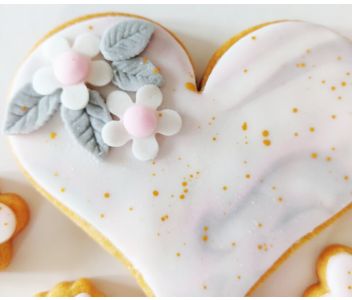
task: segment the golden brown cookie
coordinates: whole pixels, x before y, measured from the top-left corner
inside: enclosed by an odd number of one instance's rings
[[[311,286],[304,292],[304,296],[312,297],[331,296],[341,297],[342,296],[352,296],[352,248],[342,245],[331,245],[323,251],[318,259],[316,269],[319,282]]]
[[[49,291],[45,292],[40,292],[34,296],[41,297],[104,297],[105,295],[94,287],[88,279],[83,278],[76,281],[70,282],[63,282],[59,283],[53,288]]]
[[[27,224],[29,219],[29,210],[27,205],[23,199],[19,196],[15,194],[8,193],[6,194],[0,194],[0,270],[5,269],[9,264],[11,260],[13,251],[12,246],[12,242],[17,235],[22,231]]]

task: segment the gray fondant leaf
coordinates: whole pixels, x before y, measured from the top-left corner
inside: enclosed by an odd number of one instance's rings
[[[107,122],[111,121],[111,117],[104,101],[98,92],[90,90],[89,93],[89,101],[86,107],[81,110],[71,110],[62,106],[61,111],[61,116],[67,128],[73,135],[76,140],[85,148],[97,157],[101,157],[108,152],[109,146],[104,143],[102,139],[101,132],[102,128]]]
[[[142,52],[146,47],[154,31],[154,26],[150,23],[145,21],[139,20],[132,20],[120,23],[107,30],[103,37],[101,41],[100,48],[103,55],[106,60],[115,61],[129,59],[136,56]]]
[[[4,130],[6,134],[25,134],[30,133],[38,129],[48,122],[60,105],[61,88],[48,95],[40,95],[34,90],[31,84],[27,84],[16,93],[9,106]]]
[[[113,83],[123,90],[130,91],[135,91],[144,85],[149,84],[160,86],[163,84],[163,78],[158,69],[148,60],[141,58],[135,58],[127,60],[113,62],[112,66],[114,75],[113,79]]]

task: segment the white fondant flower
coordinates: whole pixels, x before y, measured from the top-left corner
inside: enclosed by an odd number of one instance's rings
[[[162,104],[162,94],[159,88],[153,85],[145,85],[136,92],[136,103],[133,103],[131,99],[127,93],[120,91],[115,91],[110,94],[107,99],[107,106],[110,112],[121,119],[118,121],[111,121],[104,126],[102,130],[102,137],[104,142],[111,147],[120,147],[124,145],[130,140],[132,140],[132,152],[136,158],[143,161],[155,158],[158,152],[159,148],[158,142],[156,141],[155,134],[159,133],[166,136],[174,135],[180,131],[182,123],[181,118],[177,112],[169,109],[159,111],[155,110]]]
[[[88,83],[98,87],[106,85],[112,80],[112,70],[109,64],[103,60],[91,60],[99,54],[99,49],[100,39],[92,33],[86,33],[77,36],[72,47],[65,38],[57,36],[52,38],[43,45],[43,50],[46,57],[51,61],[51,65],[39,69],[34,75],[32,82],[34,90],[40,94],[45,95],[50,94],[59,88],[63,89],[61,96],[62,105],[69,109],[76,110],[83,109],[87,104],[89,100],[89,93],[85,83]]]

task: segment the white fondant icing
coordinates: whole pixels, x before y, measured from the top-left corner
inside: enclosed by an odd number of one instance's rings
[[[169,108],[179,112],[183,120],[182,132],[171,138],[160,139],[160,151],[156,162],[142,163],[132,157],[129,145],[111,151],[106,160],[98,163],[93,158],[83,159],[83,150],[71,140],[58,116],[42,129],[27,137],[13,136],[11,141],[20,162],[38,184],[64,205],[88,222],[119,248],[140,272],[156,296],[243,296],[265,271],[296,241],[350,203],[352,187],[352,146],[349,134],[352,130],[352,90],[351,86],[352,62],[352,45],[346,39],[323,27],[301,22],[282,22],[265,27],[243,38],[231,47],[217,63],[202,93],[193,93],[184,87],[186,82],[195,82],[192,67],[185,52],[170,34],[158,26],[149,45],[143,54],[161,69],[166,83],[162,89],[164,100],[160,109]],[[57,34],[72,39],[92,26],[99,36],[109,27],[128,18],[124,17],[102,17],[78,23]],[[32,78],[33,72],[44,64],[40,46],[30,57],[19,72],[11,95]],[[48,136],[54,130],[60,138],[53,143],[48,142]],[[101,195],[108,191],[112,196],[109,201],[101,201]],[[105,98],[111,90],[101,89]],[[60,187],[65,187],[65,193],[60,192]],[[61,176],[52,176],[57,171]]]
[[[102,60],[98,61],[93,61],[91,64],[91,68],[90,73],[87,79],[87,82],[95,86],[104,86],[111,82],[113,75],[112,70],[110,66],[107,62],[106,62]]]
[[[85,55],[90,57],[93,58],[98,55],[100,51],[99,49],[100,39],[96,36],[94,34],[88,33],[84,33],[86,34],[79,35],[75,40],[73,45],[73,49],[78,52]]]
[[[0,244],[1,244],[9,240],[13,235],[16,229],[16,223],[17,223],[15,214],[10,207],[2,203],[0,203]]]
[[[85,108],[88,103],[89,99],[89,93],[87,88],[85,84],[81,83],[82,84],[73,85],[65,87],[62,92],[61,97],[61,102],[63,106],[69,109],[74,110],[79,110]]]
[[[136,104],[148,106],[151,108],[156,109],[161,105],[163,99],[162,94],[160,90],[157,86],[153,85],[146,85],[137,90],[136,95]]]
[[[329,292],[323,296],[328,297],[352,297],[352,255],[345,253],[340,253],[335,255],[330,258],[326,267],[326,277],[327,287],[329,288]]]
[[[70,46],[67,40],[61,36],[54,36],[48,40],[48,42],[43,45],[43,52],[45,56],[48,60],[54,61],[55,58],[62,53],[70,50]]]

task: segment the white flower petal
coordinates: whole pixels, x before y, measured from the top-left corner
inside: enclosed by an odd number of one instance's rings
[[[43,44],[43,51],[46,58],[52,61],[59,55],[71,49],[68,40],[60,36],[56,36],[51,38],[48,41]]]
[[[115,115],[121,118],[125,112],[129,107],[133,105],[133,103],[130,97],[127,93],[120,91],[115,91],[111,93],[110,93],[107,98],[107,106],[110,112]]]
[[[69,109],[74,110],[80,110],[86,107],[87,104],[89,100],[89,92],[85,84],[79,84],[77,85],[65,86],[61,95],[61,101],[63,106]]]
[[[32,82],[33,89],[38,93],[42,95],[46,95],[50,94],[56,90],[57,89],[61,87],[61,85],[54,75],[54,72],[52,67],[44,67],[35,72]]]
[[[167,109],[160,111],[158,115],[158,123],[157,132],[163,135],[169,136],[177,134],[180,130],[182,125],[182,120],[180,116],[176,111],[168,109]]]
[[[143,161],[150,160],[155,158],[159,150],[159,146],[157,140],[156,142],[155,136],[150,136],[150,137],[142,139],[138,138],[133,139],[132,150],[133,153],[135,157],[139,160]]]
[[[153,85],[146,85],[137,90],[136,95],[136,103],[138,104],[147,106],[151,108],[156,109],[162,102],[162,93],[160,89],[157,86]]]
[[[122,146],[128,142],[131,138],[129,134],[128,134],[121,121],[111,121],[109,122],[103,126],[102,131],[102,138],[105,144],[106,144],[112,147],[118,147]]]
[[[91,33],[80,34],[74,41],[73,49],[78,52],[92,58],[98,55],[100,51],[99,49],[100,39],[95,35]]]
[[[109,64],[106,62],[102,60],[97,60],[99,61],[92,61],[91,63],[90,72],[88,77],[86,81],[95,86],[104,86],[111,82],[113,75],[112,70]]]

